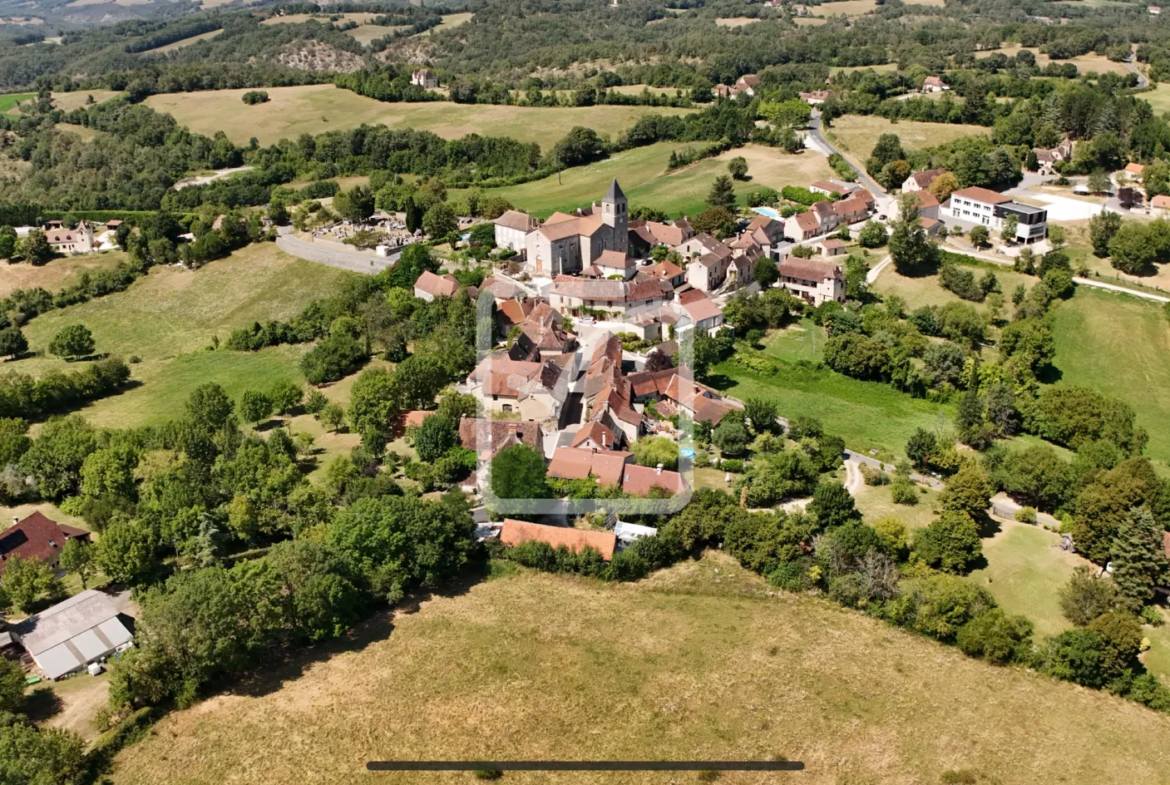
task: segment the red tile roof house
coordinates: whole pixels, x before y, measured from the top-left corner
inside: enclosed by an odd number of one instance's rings
[[[39,512],[35,512],[0,533],[0,580],[2,580],[3,570],[14,555],[24,559],[36,559],[45,562],[55,569],[65,543],[73,537],[87,543],[91,537],[90,532],[74,527],[57,523]]]
[[[415,296],[427,301],[432,301],[437,297],[451,297],[459,290],[459,282],[450,274],[439,276],[429,271],[424,271],[415,282],[413,289]]]
[[[500,542],[509,547],[514,547],[523,542],[532,541],[543,542],[554,548],[565,547],[577,554],[586,548],[592,548],[598,551],[603,559],[607,561],[613,558],[617,542],[616,537],[612,532],[594,531],[530,523],[506,518],[500,530]]]
[[[655,468],[630,463],[625,465],[623,472],[621,485],[623,491],[634,496],[645,497],[649,496],[652,491],[656,489],[669,495],[675,495],[685,492],[686,484],[679,472],[664,470],[661,465]]]
[[[584,479],[594,477],[598,485],[607,486],[621,485],[623,468],[633,459],[632,453],[622,451],[582,448],[560,447],[555,450],[547,471],[549,477],[573,480]]]

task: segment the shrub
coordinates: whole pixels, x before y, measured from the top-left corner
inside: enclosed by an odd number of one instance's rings
[[[896,477],[891,485],[891,497],[895,504],[914,506],[918,504],[920,495],[917,486],[913,481],[906,477]]]
[[[1000,664],[1027,660],[1030,652],[1032,623],[1023,616],[1008,616],[1000,609],[996,608],[966,623],[958,632],[957,645],[967,655]]]
[[[977,526],[971,516],[961,511],[948,511],[941,515],[926,528],[918,530],[914,537],[913,550],[917,557],[929,566],[938,568],[946,572],[961,573],[968,571],[982,554],[982,549]]]
[[[1015,520],[1022,523],[1035,524],[1037,520],[1037,514],[1035,509],[1031,507],[1026,506],[1020,508],[1015,514]]]

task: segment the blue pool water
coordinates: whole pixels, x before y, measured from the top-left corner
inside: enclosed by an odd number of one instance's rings
[[[695,450],[690,448],[685,448],[680,451],[680,456],[687,458],[695,458]]]
[[[779,220],[781,217],[780,213],[774,208],[767,207],[757,207],[751,209],[756,213],[772,219]]]

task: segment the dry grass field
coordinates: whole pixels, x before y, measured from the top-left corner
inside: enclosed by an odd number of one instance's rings
[[[731,17],[729,18],[716,18],[716,24],[722,27],[729,28],[736,28],[748,25],[762,20],[758,18],[740,17]]]
[[[71,111],[85,106],[88,99],[91,95],[96,103],[101,103],[121,94],[120,91],[108,90],[87,90],[85,91],[63,92],[52,92],[52,99],[55,107],[64,111]]]
[[[232,141],[244,145],[253,135],[264,145],[305,133],[316,134],[331,130],[357,127],[363,123],[430,131],[450,139],[474,133],[508,136],[527,142],[536,142],[549,147],[576,125],[585,125],[602,134],[616,135],[647,113],[679,114],[690,110],[631,106],[553,108],[453,104],[445,102],[413,103],[384,103],[327,84],[306,86],[267,88],[269,102],[247,107],[240,101],[246,89],[154,95],[146,101],[154,110],[172,114],[178,122],[194,131],[210,135],[222,129]]]
[[[870,13],[878,8],[877,0],[835,0],[837,1],[824,3],[814,9],[827,17],[838,15],[854,17]]]
[[[880,135],[884,133],[898,134],[904,149],[921,149],[945,143],[964,136],[973,135],[989,135],[991,129],[975,125],[929,123],[913,121],[901,121],[893,123],[883,117],[850,115],[835,119],[827,132],[832,134],[839,148],[857,162],[863,162],[870,154]]]
[[[116,757],[111,780],[122,785],[165,783],[348,783],[363,780],[366,760],[789,759],[805,762],[800,783],[922,784],[966,782],[1033,785],[1037,782],[1156,783],[1170,778],[1170,719],[1128,702],[1021,670],[996,669],[821,600],[774,592],[723,554],[712,554],[631,585],[605,585],[590,580],[517,571],[473,586],[464,593],[427,599],[417,612],[378,616],[346,641],[305,652],[289,664],[266,669],[250,683],[162,719],[145,738]],[[507,773],[509,783],[686,783],[711,780],[685,775]],[[473,781],[469,774],[386,774],[379,783],[456,783]],[[724,773],[719,783],[778,783],[776,774]]]
[[[76,282],[82,272],[113,268],[120,262],[127,259],[126,253],[119,251],[111,251],[101,253],[57,258],[41,266],[33,266],[24,262],[14,263],[0,262],[0,297],[6,297],[16,290],[40,287],[51,292],[55,292]],[[75,127],[69,126],[69,131]]]
[[[1037,66],[1042,68],[1053,62],[1075,64],[1081,74],[1090,71],[1101,73],[1113,73],[1123,75],[1129,73],[1123,63],[1114,62],[1103,56],[1091,53],[1073,58],[1054,61],[1036,48],[1028,48],[1035,54]],[[1015,44],[1008,44],[996,50],[988,50],[976,53],[976,57],[985,57],[995,53],[1002,53],[1012,58],[1025,47]]]
[[[214,30],[209,32],[193,36],[162,46],[146,51],[152,54],[163,53],[183,48],[203,40],[209,40],[221,34],[223,30]]]

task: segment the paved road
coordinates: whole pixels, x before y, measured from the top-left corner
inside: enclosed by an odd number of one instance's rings
[[[1134,56],[1131,56],[1131,58],[1123,63],[1127,70],[1134,74],[1138,77],[1138,89],[1143,90],[1149,87],[1150,83],[1147,77],[1140,72],[1134,65]]]
[[[281,250],[294,256],[314,262],[341,269],[374,275],[393,265],[397,261],[400,251],[386,257],[376,257],[356,252],[350,252],[324,247],[295,237],[288,233],[281,233],[275,242]]]
[[[819,110],[813,108],[808,130],[808,134],[816,145],[828,154],[835,153],[841,153],[822,135],[822,122]],[[842,156],[855,173],[858,181],[879,200],[886,196],[886,191],[875,181],[843,155]],[[888,209],[883,209],[879,212],[888,212]]]
[[[1163,303],[1170,302],[1170,297],[1155,294],[1118,285],[1103,282],[1093,279],[1078,277],[1074,277],[1073,281],[1079,285],[1122,293],[1145,299]],[[968,249],[948,245],[948,250],[982,260],[1009,267],[1014,266],[1014,259],[974,252]]]

